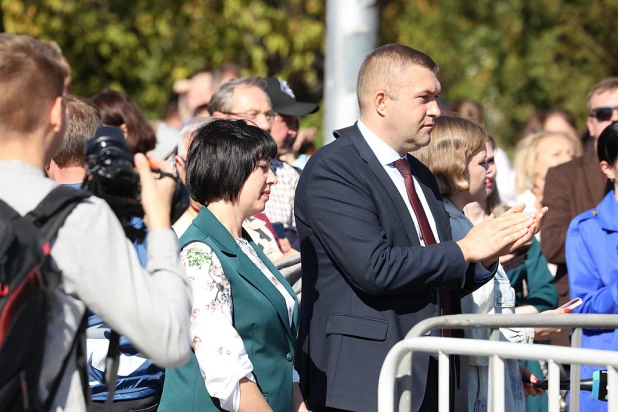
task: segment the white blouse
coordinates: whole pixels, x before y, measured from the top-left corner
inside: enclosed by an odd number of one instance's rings
[[[219,399],[222,408],[228,411],[239,411],[240,395],[239,380],[245,377],[254,382],[253,367],[240,336],[233,326],[233,304],[230,283],[223,272],[219,259],[208,245],[195,241],[182,249],[180,257],[193,291],[193,305],[191,318],[192,344],[207,390],[211,396]],[[286,303],[290,325],[293,318],[295,301],[282,284],[275,278],[246,239],[236,238],[237,243],[241,249],[282,294]],[[292,378],[293,382],[299,382],[299,376],[294,369]]]

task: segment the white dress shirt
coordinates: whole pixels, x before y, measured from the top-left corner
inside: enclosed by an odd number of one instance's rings
[[[388,175],[395,185],[407,207],[414,223],[421,245],[426,246],[420,230],[418,220],[410,203],[406,189],[403,176],[395,166],[394,162],[402,158],[407,158],[407,155],[403,157],[370,130],[359,120],[357,124],[359,129],[365,140]],[[424,210],[437,243],[441,243],[436,227],[435,219],[432,214],[423,191],[415,176],[412,175],[416,191]]]

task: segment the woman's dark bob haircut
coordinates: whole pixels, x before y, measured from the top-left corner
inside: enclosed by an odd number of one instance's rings
[[[605,161],[610,165],[613,166],[618,158],[618,122],[614,122],[605,128],[604,130],[600,135],[597,144],[597,154],[600,162]],[[614,185],[612,181],[608,181],[605,192],[606,194],[610,191],[614,189]]]
[[[227,202],[235,203],[246,180],[258,165],[260,160],[270,161],[276,157],[277,151],[276,142],[268,133],[253,125],[248,124],[241,120],[233,120],[217,119],[197,129],[187,154],[186,169],[186,180],[191,197],[200,204],[205,204],[220,199]]]

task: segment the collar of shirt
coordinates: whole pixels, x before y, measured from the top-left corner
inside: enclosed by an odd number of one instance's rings
[[[360,131],[381,165],[386,166],[388,165],[394,167],[393,163],[403,157],[381,139],[359,120],[357,124]]]
[[[4,161],[0,161],[0,171],[2,171],[2,174],[7,173],[17,173],[21,175],[30,175],[35,176],[46,177],[43,171],[28,163],[18,160],[6,160]]]
[[[276,176],[278,169],[280,169],[284,167],[283,163],[284,162],[276,158],[273,158],[271,164],[271,169]]]

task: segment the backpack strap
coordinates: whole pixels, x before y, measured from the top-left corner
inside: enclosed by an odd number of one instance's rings
[[[88,192],[65,186],[57,186],[31,211],[25,217],[38,228],[45,242],[49,242],[55,237],[67,218],[81,201],[92,195]],[[77,352],[76,365],[79,372],[85,403],[89,403],[89,390],[88,379],[86,375],[86,354],[80,339],[85,333],[87,325],[87,309],[81,320],[70,348],[64,359],[60,370],[53,382],[47,399],[44,406],[45,411],[50,410],[66,371],[67,366],[74,351]]]
[[[79,190],[66,186],[57,186],[41,201],[35,209],[28,213],[25,217],[31,221],[40,231],[46,241],[51,241],[63,225],[66,219],[77,205],[83,200],[91,196],[89,192]]]

